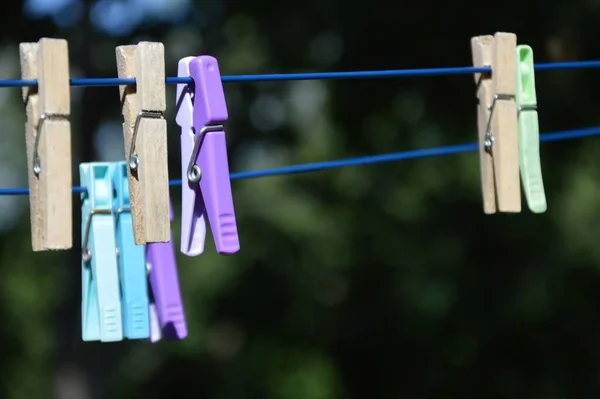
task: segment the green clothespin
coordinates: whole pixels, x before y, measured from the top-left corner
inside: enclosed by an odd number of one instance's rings
[[[529,209],[534,213],[542,213],[546,211],[547,205],[542,175],[539,146],[539,128],[535,85],[533,52],[531,47],[527,45],[520,45],[516,47],[517,57],[517,82],[516,101],[518,112],[518,136],[520,172],[523,188]]]

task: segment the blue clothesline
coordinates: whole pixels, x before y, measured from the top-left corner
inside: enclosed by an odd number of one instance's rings
[[[478,143],[468,143],[448,146],[399,152],[329,161],[294,165],[261,170],[232,173],[230,176],[232,180],[236,180],[294,174],[327,170],[337,168],[363,165],[446,155],[454,154],[472,151],[478,150]],[[582,138],[590,136],[600,135],[600,126],[594,127],[545,133],[540,135],[540,141],[544,142],[548,142]],[[0,188],[0,195],[29,195],[29,189],[27,188]],[[85,187],[77,186],[72,188],[74,193],[81,193],[86,191]],[[181,186],[182,180],[178,179],[169,181],[170,186]]]
[[[403,69],[395,70],[383,70],[363,71],[329,72],[274,74],[231,75],[222,77],[222,82],[248,82],[271,81],[302,80],[347,79],[431,76],[452,75],[482,73],[491,73],[491,67],[447,67],[445,68]],[[75,78],[70,80],[71,86],[107,86],[132,85],[136,83],[135,78]],[[590,61],[582,61],[547,63],[535,64],[535,70],[556,70],[573,69],[600,68],[600,60],[592,60]],[[16,87],[37,86],[37,80],[8,79],[0,81],[0,87]],[[194,81],[189,77],[166,77],[166,84],[190,84]]]

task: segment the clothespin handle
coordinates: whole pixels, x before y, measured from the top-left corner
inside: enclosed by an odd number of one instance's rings
[[[187,337],[188,331],[180,288],[173,240],[171,237],[171,242],[165,243],[153,243],[146,246],[146,258],[150,274],[149,279],[155,303],[150,307],[151,327],[151,342],[157,342],[164,334],[167,339],[181,340]],[[170,207],[172,217],[172,204]],[[157,324],[161,326],[157,330]]]
[[[129,339],[147,339],[150,335],[150,324],[148,286],[148,280],[144,245],[135,245],[133,234],[133,224],[130,206],[127,169],[128,165],[124,162],[113,163],[113,172],[112,177],[115,194],[113,205],[113,212],[115,219],[117,252],[123,320],[123,335]]]

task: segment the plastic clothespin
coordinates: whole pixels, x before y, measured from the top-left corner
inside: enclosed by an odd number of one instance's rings
[[[185,227],[182,221],[181,240],[181,252],[189,256],[195,256],[203,253],[206,233],[206,220],[204,212],[195,212],[195,207],[197,206],[196,197],[198,190],[198,184],[186,184],[186,177],[188,169],[189,161],[192,157],[194,137],[193,117],[194,105],[193,101],[194,91],[194,87],[186,84],[177,84],[176,89],[176,123],[181,127],[181,171],[183,180],[182,187],[182,212],[191,215],[195,214],[193,218],[185,223],[193,223],[192,226]],[[178,76],[183,77],[190,77],[189,64],[195,57],[187,57],[180,60],[178,64]]]
[[[482,181],[482,192],[485,214],[491,214],[498,212],[515,213],[521,212],[521,202],[519,168],[519,155],[517,117],[517,108],[515,100],[517,81],[516,34],[499,32],[494,35],[479,36],[471,39],[473,61],[474,67],[492,66],[492,74],[475,73],[478,100],[478,115],[479,147]]]
[[[129,339],[146,339],[150,336],[148,287],[146,263],[144,246],[135,244],[133,234],[133,225],[130,207],[126,162],[119,162],[114,164],[113,179],[114,194],[113,211],[116,227],[117,256],[120,280],[123,323],[123,335]]]
[[[24,87],[22,91],[27,113],[26,134],[30,211],[32,245],[33,251],[62,250],[71,248],[73,244],[72,220],[71,132],[69,119],[70,113],[70,85],[68,44],[66,40],[43,38],[37,43],[20,43],[21,77],[27,80],[37,80],[37,87]]]
[[[534,213],[544,213],[547,209],[547,205],[543,180],[540,155],[539,128],[533,54],[532,47],[525,45],[520,45],[516,47],[517,67],[517,79],[516,102],[518,113],[518,125],[519,159],[522,184],[529,209]]]
[[[153,242],[168,242],[170,238],[169,207],[169,193],[166,124],[163,114],[166,109],[166,97],[164,47],[162,43],[141,42],[137,45],[116,47],[116,55],[119,78],[136,78],[136,86],[119,86],[124,122],[123,127],[126,159],[129,165],[128,172],[131,207],[135,244],[145,244]]]
[[[83,341],[94,341],[111,342],[123,340],[122,318],[116,248],[115,233],[115,223],[113,213],[113,192],[112,177],[113,169],[111,163],[83,163],[79,165],[80,175],[80,184],[87,188],[86,192],[81,194],[82,204],[82,337]]]
[[[167,243],[154,243],[146,245],[146,258],[153,301],[150,311],[151,319],[151,342],[158,342],[164,335],[167,339],[176,340],[181,340],[187,337],[187,327],[179,283],[173,240],[171,235],[171,241]],[[170,211],[170,218],[173,219],[172,205]]]
[[[217,252],[226,255],[237,253],[240,247],[229,173],[225,133],[223,124],[227,121],[228,115],[218,62],[214,57],[207,56],[185,58],[179,61],[178,76],[191,76],[194,81],[193,96],[184,85],[178,85],[178,105],[181,101],[176,119],[182,130],[181,137],[183,181],[181,235],[181,253],[190,256],[195,256],[203,252],[206,231],[202,217],[207,217],[210,224]],[[189,96],[192,106],[190,110],[190,103],[185,96]],[[188,128],[191,118],[193,129]]]

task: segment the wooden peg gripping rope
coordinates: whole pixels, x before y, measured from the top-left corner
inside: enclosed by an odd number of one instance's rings
[[[506,213],[521,213],[521,190],[519,168],[518,137],[517,108],[515,99],[517,82],[516,34],[499,32],[494,35],[494,42],[492,48],[492,87],[496,100],[491,122],[491,131],[494,136],[493,152],[496,186],[497,210]]]
[[[474,67],[492,66],[492,74],[475,74],[475,81],[477,85],[478,109],[478,132],[482,191],[484,212],[489,215],[497,212],[510,213],[517,213],[521,211],[521,202],[517,127],[517,109],[515,100],[517,72],[516,47],[516,34],[500,32],[492,36],[488,35],[475,37],[470,40]]]
[[[20,59],[22,79],[38,80],[38,87],[25,87],[22,91],[26,107],[27,121],[25,126],[31,220],[32,251],[59,250],[72,248],[72,188],[71,155],[70,102],[70,86],[68,44],[66,40],[43,38],[37,43],[20,43]]]
[[[155,242],[169,242],[171,234],[169,208],[166,122],[163,117],[163,113],[166,109],[166,94],[164,48],[163,43],[141,42],[137,45],[116,47],[117,66],[119,78],[136,78],[136,86],[118,86],[122,105],[125,155],[128,166],[128,180],[135,241],[138,245]]]
[[[487,214],[492,214],[496,213],[496,205],[494,181],[493,159],[491,152],[486,151],[485,144],[485,135],[490,114],[490,109],[493,98],[491,74],[476,73],[475,76],[475,82],[477,86],[478,110],[477,116],[479,151],[481,175],[481,183],[484,213]],[[487,35],[471,38],[471,47],[474,67],[491,66],[492,62],[492,55],[491,48],[493,41],[493,36]]]

